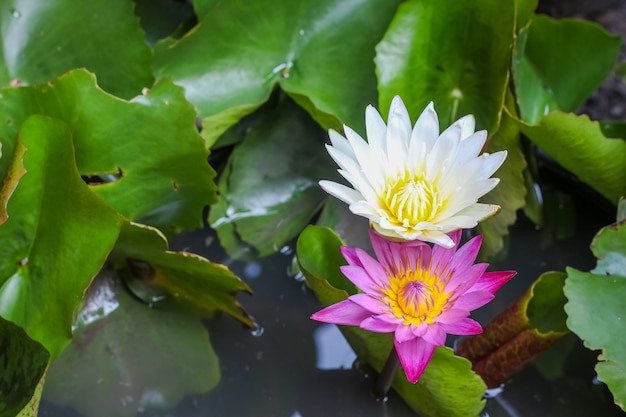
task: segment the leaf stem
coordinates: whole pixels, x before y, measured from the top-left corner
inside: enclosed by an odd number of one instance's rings
[[[372,390],[372,393],[377,400],[384,400],[387,396],[396,373],[400,365],[400,361],[397,352],[393,346],[381,372],[378,377]]]

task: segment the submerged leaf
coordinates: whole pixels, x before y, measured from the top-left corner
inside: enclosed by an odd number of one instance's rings
[[[471,371],[471,365],[466,359],[456,356],[448,347],[437,347],[433,357],[417,384],[411,384],[401,370],[397,373],[392,386],[416,412],[432,417],[455,417],[459,416],[475,417],[484,407],[482,396],[485,391],[485,386],[481,379]],[[352,284],[344,277],[340,277],[339,267],[344,264],[343,258],[339,251],[340,240],[330,229],[314,226],[310,226],[302,232],[298,241],[297,252],[300,267],[306,278],[307,285],[313,290],[324,307],[346,299],[349,294],[345,291],[337,288],[330,283],[330,279],[343,287],[342,281]],[[391,334],[382,334],[365,331],[357,327],[342,327],[340,329],[358,356],[380,372],[393,345]],[[320,245],[320,242],[333,242],[326,245]]]
[[[129,294],[113,271],[104,270],[89,291],[85,305],[78,317],[74,340],[51,367],[47,376],[45,395],[46,400],[76,409],[87,417],[133,417],[140,411],[172,409],[186,395],[207,392],[216,386],[220,378],[218,359],[212,347],[206,330],[199,319],[180,313],[151,308],[135,299]]]
[[[253,323],[235,298],[238,291],[251,291],[248,286],[224,265],[214,263],[197,255],[185,252],[173,252],[168,250],[167,239],[157,230],[141,224],[125,223],[121,229],[120,236],[110,257],[121,270],[126,283],[134,294],[149,305],[167,305],[168,301],[172,301],[184,309],[190,310],[203,317],[211,317],[217,311],[224,311],[251,327]]]
[[[12,182],[5,214],[8,218],[0,228],[0,315],[24,328],[29,336],[47,348],[53,360],[71,339],[71,328],[75,312],[86,289],[105,261],[117,238],[121,221],[115,210],[91,192],[79,175],[75,162],[71,134],[66,125],[61,121],[38,115],[27,119],[22,125],[13,156],[4,154],[3,159],[9,159],[11,164],[7,172],[23,172],[24,176],[10,176],[18,181]],[[3,185],[3,195],[7,186],[6,181]]]

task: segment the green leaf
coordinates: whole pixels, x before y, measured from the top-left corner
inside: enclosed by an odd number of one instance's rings
[[[626,140],[626,122],[622,121],[600,121],[600,125],[602,132],[606,137],[611,138],[618,138]]]
[[[401,370],[397,373],[392,386],[416,412],[432,417],[455,417],[460,416],[475,417],[484,408],[484,402],[481,398],[485,391],[485,385],[479,377],[472,372],[470,363],[466,359],[455,356],[451,349],[438,346],[432,359],[417,384],[410,384]],[[342,301],[348,297],[348,293],[331,285],[330,280],[337,282],[342,280],[338,275],[339,267],[345,263],[339,251],[340,239],[329,229],[310,225],[300,236],[297,248],[297,254],[301,269],[305,276],[307,284],[313,290],[324,307]],[[341,326],[340,329],[358,356],[380,372],[392,346],[391,334],[381,334],[365,331],[357,327],[347,327]]]
[[[198,25],[179,40],[168,39],[157,44],[154,53],[154,66],[157,77],[172,76],[177,83],[185,87],[188,99],[198,107],[201,117],[210,118],[217,124],[223,115],[225,120],[221,130],[265,102],[276,85],[294,96],[307,98],[298,101],[328,128],[327,123],[337,124],[336,119],[362,132],[364,127],[363,113],[366,106],[377,101],[375,72],[373,62],[375,45],[381,38],[398,4],[399,0],[351,0],[259,1],[234,0],[225,2],[195,2],[201,19]],[[212,134],[219,136],[219,130]]]
[[[565,307],[568,317],[567,326],[582,339],[588,348],[601,351],[596,368],[598,379],[606,383],[613,395],[616,403],[623,408],[626,403],[626,382],[623,377],[626,373],[626,348],[621,337],[626,319],[626,306],[624,302],[626,295],[626,266],[624,252],[626,245],[626,225],[623,223],[603,228],[595,238],[592,247],[595,255],[599,258],[597,267],[592,272],[584,272],[571,268],[567,268],[568,277],[565,288],[565,294],[569,300]]]
[[[609,139],[602,134],[599,123],[590,121],[586,115],[580,116],[558,112],[553,112],[543,117],[537,125],[530,125],[523,122],[519,123],[522,131],[527,137],[546,152],[562,166],[574,174],[582,181],[588,184],[614,203],[626,193],[626,141],[619,139]]]
[[[160,82],[144,95],[139,96],[129,102],[110,96],[97,87],[94,76],[83,70],[75,70],[51,83],[29,87],[4,89],[0,105],[0,112],[4,119],[0,127],[4,153],[11,153],[21,124],[31,114],[44,114],[64,121],[69,126],[76,151],[76,161],[80,174],[87,177],[93,192],[101,196],[127,218],[161,228],[167,232],[194,229],[202,226],[202,209],[216,200],[216,187],[213,181],[215,173],[206,160],[208,153],[195,127],[195,110],[185,99],[183,90],[167,80]],[[7,162],[0,159],[0,174],[5,174]]]
[[[145,38],[146,42],[150,45],[154,45],[155,42],[173,33],[181,26],[194,19],[195,17],[192,6],[187,2],[182,2],[170,0],[135,0],[135,13],[140,19],[141,25],[146,33]]]
[[[0,370],[0,417],[13,417],[30,402],[45,373],[50,355],[42,345],[29,337],[22,328],[0,317],[0,357],[0,363],[4,363]],[[36,411],[38,404],[38,398],[32,406]]]
[[[326,135],[305,112],[286,98],[270,117],[248,134],[241,144],[236,147],[232,154],[229,168],[221,178],[220,185],[224,201],[218,210],[213,208],[210,215],[211,225],[218,231],[221,240],[224,234],[235,232],[240,239],[256,248],[261,256],[273,253],[299,234],[320,208],[326,196],[316,182],[321,178],[334,178],[334,167],[323,146]]]
[[[6,209],[1,210],[7,219],[0,229],[0,315],[24,328],[30,337],[42,344],[54,359],[71,339],[71,328],[75,311],[82,299],[84,292],[105,261],[117,238],[121,222],[116,212],[100,198],[94,195],[80,177],[76,167],[70,131],[64,123],[38,114],[29,118],[23,123],[9,170],[10,174],[3,184],[3,195],[10,195]]]
[[[348,265],[340,251],[340,247],[345,245],[341,238],[334,233],[330,228],[315,226],[311,225],[304,229],[297,242],[297,246],[298,262],[302,265],[306,265],[308,274],[325,280],[333,287],[344,291],[351,295],[357,293],[358,291],[354,284],[343,275],[338,266]]]
[[[571,19],[556,20],[544,15],[536,15],[527,32],[520,35],[520,40],[516,45],[513,62],[514,84],[522,118],[527,122],[533,124],[539,121],[542,115],[557,109],[567,112],[574,112],[602,83],[611,72],[619,54],[621,43],[620,37],[611,35],[598,24],[586,21]]]
[[[394,95],[401,95],[411,115],[418,115],[432,100],[438,113],[441,126],[446,126],[465,114],[474,114],[478,129],[486,129],[492,133],[497,130],[508,81],[509,60],[512,48],[515,22],[515,2],[495,0],[464,1],[448,0],[411,0],[401,5],[383,40],[377,47],[376,62],[380,96],[380,109],[386,112]]]
[[[218,359],[211,345],[206,329],[199,320],[188,315],[151,308],[133,298],[126,290],[114,272],[104,270],[90,289],[84,307],[78,316],[76,332],[74,340],[51,367],[47,376],[45,398],[58,404],[74,408],[86,417],[132,417],[143,411],[172,408],[186,395],[207,392],[216,386],[220,378]]]
[[[150,64],[152,54],[144,41],[144,35],[133,12],[134,4],[127,0],[97,0],[86,2],[77,2],[70,0],[7,0],[0,3],[0,15],[2,31],[0,49],[0,86],[42,83],[51,80],[72,69],[83,67],[97,74],[100,85],[106,90],[120,97],[129,98],[139,94],[142,88],[152,86],[153,80]]]
[[[516,27],[518,31],[522,28],[530,24],[531,20],[534,15],[534,12],[537,7],[539,0],[516,0],[516,18],[517,20]]]
[[[508,234],[508,228],[515,223],[517,216],[517,211],[525,205],[526,190],[523,172],[526,167],[526,161],[519,147],[519,140],[520,132],[515,122],[509,114],[505,112],[499,128],[488,142],[486,151],[491,153],[503,150],[507,150],[507,157],[504,163],[493,176],[501,180],[496,188],[481,198],[481,202],[501,205],[501,211],[495,216],[479,224],[478,233],[483,235],[483,242],[481,248],[481,256],[488,259],[498,253],[504,247],[503,237]],[[509,96],[509,101],[513,98]]]
[[[144,225],[130,223],[125,223],[121,229],[120,236],[110,258],[123,270],[122,274],[128,287],[139,298],[148,303],[165,307],[171,301],[203,317],[212,317],[216,311],[223,311],[252,327],[252,322],[234,297],[238,291],[251,292],[250,288],[246,284],[224,265],[213,263],[197,255],[185,252],[176,252],[168,251],[168,243],[164,236],[157,230]]]
[[[45,381],[45,374],[39,381],[36,387],[33,395],[28,403],[24,407],[17,415],[16,417],[38,417],[39,405],[42,396],[43,388]]]

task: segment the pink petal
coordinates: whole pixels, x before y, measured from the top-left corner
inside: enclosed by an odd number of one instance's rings
[[[365,294],[356,294],[349,297],[350,301],[351,301],[374,314],[375,315],[383,314],[387,311],[389,307],[383,302],[369,295]]]
[[[446,332],[438,323],[428,325],[426,333],[422,337],[422,339],[430,344],[437,346],[445,345],[446,336],[447,336]]]
[[[475,237],[462,246],[456,253],[453,261],[451,267],[455,270],[463,270],[469,268],[474,262],[478,254],[482,241],[482,236],[480,235]]]
[[[387,280],[387,274],[384,268],[378,261],[373,258],[365,251],[360,249],[356,249],[356,254],[358,257],[360,264],[363,268],[380,288],[384,285]]]
[[[369,317],[360,323],[360,327],[367,330],[379,333],[387,333],[395,331],[398,326],[398,323],[391,323],[387,321],[382,320],[378,317]]]
[[[454,323],[448,324],[442,324],[440,325],[446,333],[457,335],[470,335],[482,333],[482,329],[481,325],[477,322],[469,318],[465,318]]]
[[[395,252],[395,248],[390,241],[384,238],[378,233],[374,229],[370,228],[369,231],[370,238],[374,252],[382,267],[387,268],[394,265]]]
[[[469,265],[467,268],[461,269],[456,269],[453,274],[445,289],[446,292],[454,292],[458,294],[462,294],[468,291],[476,282],[480,280],[488,266],[489,265],[485,263]]]
[[[351,247],[345,246],[341,246],[340,249],[341,253],[348,263],[348,264],[352,265],[361,266],[359,263],[359,259],[357,255],[356,254],[356,249]]]
[[[499,271],[495,272],[487,272],[467,291],[486,291],[491,293],[495,293],[498,289],[514,276],[516,275],[517,271]]]
[[[494,299],[494,295],[492,293],[485,291],[473,291],[465,294],[458,298],[454,305],[454,309],[461,309],[464,311],[471,311],[486,304],[493,299]]]
[[[380,294],[380,287],[377,281],[372,278],[370,274],[366,270],[359,266],[346,265],[340,267],[341,272],[353,283],[361,290],[368,294]]]
[[[452,232],[447,236],[453,241],[453,245],[448,248],[438,245],[434,245],[432,251],[433,267],[432,271],[442,273],[446,267],[448,267],[455,254],[456,248],[459,242],[461,235],[461,230],[456,231]]]
[[[312,320],[329,323],[344,325],[352,325],[356,326],[360,325],[362,321],[371,316],[371,313],[367,310],[347,299],[318,311],[311,316]]]
[[[469,310],[461,308],[457,308],[455,303],[455,307],[443,313],[436,319],[437,323],[444,324],[449,324],[454,323],[469,316]]]
[[[407,342],[407,341],[415,338],[416,337],[413,332],[413,326],[402,324],[397,327],[394,337],[397,342],[402,343]]]
[[[432,357],[435,349],[435,346],[426,342],[420,338],[414,338],[414,339],[401,343],[394,339],[395,348],[398,354],[399,358],[408,380],[412,383],[416,383],[419,379]]]

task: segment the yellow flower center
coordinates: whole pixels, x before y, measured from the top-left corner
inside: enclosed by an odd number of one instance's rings
[[[383,290],[384,296],[382,301],[389,305],[392,314],[396,317],[403,319],[405,325],[418,325],[423,322],[433,324],[436,318],[448,309],[451,304],[449,302],[452,294],[444,291],[449,278],[447,273],[440,275],[434,274],[429,270],[420,269],[418,264],[418,269],[414,271],[409,269],[408,265],[400,268],[400,272],[389,271],[389,286]]]
[[[397,225],[409,228],[416,226],[419,222],[428,221],[432,221],[441,207],[443,202],[436,183],[428,182],[421,176],[417,176],[406,171],[394,178],[388,178],[386,182],[385,188],[382,196],[384,205],[389,215],[389,221]]]

